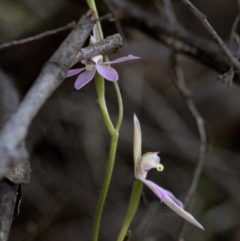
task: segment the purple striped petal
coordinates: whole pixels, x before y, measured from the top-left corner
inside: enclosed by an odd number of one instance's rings
[[[85,68],[80,68],[76,69],[72,69],[67,72],[66,77],[70,77],[79,73],[83,71]]]
[[[149,180],[145,179],[141,180],[158,196],[161,200],[162,202],[163,200],[166,196],[167,196],[173,200],[176,204],[182,208],[183,208],[183,206],[182,202],[175,197],[171,192],[162,188],[153,182]]]
[[[85,71],[79,75],[77,79],[74,84],[74,88],[78,90],[80,89],[93,79],[94,76],[96,72],[96,71],[95,67],[92,71]]]
[[[157,195],[162,202],[166,197],[168,194],[163,190],[165,189],[163,189],[153,182],[145,179],[141,179],[141,181],[145,183],[156,195],[156,197]]]
[[[99,74],[106,79],[110,81],[117,81],[118,79],[118,74],[116,70],[108,66],[100,65],[102,64],[96,64],[96,68]]]
[[[136,59],[140,59],[141,58],[136,56],[130,55],[116,59],[112,61],[106,62],[103,63],[105,64],[113,64],[122,62]]]
[[[162,188],[151,181],[145,179],[141,179],[141,181],[145,183],[160,199],[163,202],[170,208],[179,215],[186,220],[191,223],[200,228],[204,230],[203,226],[189,213],[184,210],[183,207],[182,202],[177,199],[172,193]]]

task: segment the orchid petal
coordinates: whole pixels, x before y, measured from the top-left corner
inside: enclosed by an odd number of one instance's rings
[[[134,113],[134,137],[133,144],[134,142],[133,151],[135,167],[135,176],[137,173],[137,171],[136,171],[138,164],[137,162],[140,161],[141,155],[142,141],[142,137],[140,124],[138,119],[136,115]]]
[[[158,152],[151,152],[144,154],[141,158],[137,166],[139,167],[137,169],[136,167],[136,172],[135,174],[138,179],[144,178],[145,179],[149,170],[153,168],[158,168],[156,167],[160,166],[160,159],[158,155]]]
[[[200,228],[204,230],[203,226],[189,213],[183,209],[183,206],[181,202],[170,192],[162,188],[156,184],[150,181],[145,179],[141,179],[141,181],[145,183],[160,199],[163,202],[170,208],[179,215],[186,220],[191,223]]]
[[[100,37],[96,23],[93,28],[93,38],[97,41],[95,42],[99,42],[101,40]]]
[[[106,79],[110,81],[117,81],[118,79],[118,74],[116,70],[111,67],[98,64],[96,64],[96,68],[99,74]]]
[[[186,220],[196,226],[203,230],[204,230],[203,226],[189,213],[175,203],[171,198],[167,197],[168,198],[164,198],[163,201],[166,205],[179,215]]]
[[[93,62],[97,64],[98,63],[102,63],[103,61],[103,56],[102,55],[99,55],[95,56],[91,58]]]
[[[93,45],[97,43],[97,40],[93,37],[95,36],[90,35],[90,38],[89,45]]]
[[[182,208],[183,208],[183,206],[182,202],[175,197],[171,192],[165,189],[164,189],[153,182],[149,180],[145,179],[140,179],[158,196],[161,200],[162,202],[167,196],[173,200],[176,204]]]
[[[72,69],[67,72],[66,77],[70,77],[79,73],[83,71],[85,68],[80,68],[76,69]]]
[[[76,81],[75,80],[74,88],[78,90],[80,89],[93,79],[94,76],[96,72],[96,71],[95,67],[92,71],[85,71],[79,75]]]
[[[153,168],[156,168],[160,162],[160,157],[158,156],[158,152],[151,152],[144,154],[141,159],[141,167],[144,171],[148,171]]]
[[[130,55],[116,59],[112,61],[106,62],[103,63],[105,64],[113,64],[122,62],[136,59],[140,59],[141,58],[136,56]]]

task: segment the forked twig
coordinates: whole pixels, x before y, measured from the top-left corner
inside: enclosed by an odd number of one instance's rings
[[[227,59],[219,48],[214,41],[203,38],[194,34],[190,32],[185,29],[180,25],[177,26],[177,32],[175,25],[174,27],[164,18],[158,15],[158,17],[149,11],[140,7],[132,1],[126,0],[110,0],[119,11],[121,10],[122,14],[118,16],[121,20],[127,22],[128,25],[136,27],[140,30],[152,38],[165,44],[171,49],[176,52],[184,54],[193,58],[202,63],[209,68],[211,68],[222,74],[226,72],[230,69],[232,64]],[[238,78],[235,78],[234,81],[239,84],[240,83]]]
[[[205,28],[211,35],[220,48],[232,65],[236,68],[239,75],[240,75],[240,65],[239,61],[235,58],[222,39],[220,37],[215,30],[208,21],[207,18],[207,16],[205,15],[199,10],[188,0],[181,0],[188,8],[201,22]]]
[[[193,101],[191,92],[188,89],[186,85],[182,70],[179,66],[176,58],[176,54],[173,52],[170,59],[170,70],[174,84],[180,93],[183,97],[190,112],[194,118],[196,122],[199,134],[200,139],[200,143],[198,156],[197,161],[197,165],[195,169],[192,181],[186,197],[184,202],[184,206],[187,211],[192,203],[195,192],[197,188],[198,184],[203,168],[206,155],[207,143],[207,139],[206,132],[204,124],[204,120],[198,111]],[[179,240],[182,240],[183,237],[185,232],[185,228],[186,222],[183,226],[179,236]]]

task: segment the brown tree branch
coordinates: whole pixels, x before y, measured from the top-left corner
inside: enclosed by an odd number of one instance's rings
[[[201,22],[205,28],[210,34],[213,38],[216,43],[217,43],[219,47],[225,55],[229,61],[231,65],[233,65],[236,69],[239,75],[240,75],[240,65],[239,61],[235,58],[222,39],[220,37],[215,30],[208,21],[207,18],[207,16],[205,15],[200,11],[188,0],[181,0],[188,8]]]
[[[17,198],[17,194],[19,190],[19,185],[15,184],[10,181],[6,179],[4,179],[4,180],[0,182],[0,221],[1,219],[0,226],[0,241],[7,241],[8,239],[10,229],[14,215],[14,212]]]
[[[0,136],[0,153],[1,157],[0,164],[0,178],[7,174],[13,167],[18,165],[27,158],[26,152],[22,150],[22,146],[28,131],[29,126],[41,107],[54,91],[65,79],[66,73],[71,66],[75,59],[76,55],[83,45],[92,30],[95,20],[92,12],[90,12],[81,18],[76,27],[69,35],[45,65],[42,70],[35,83],[29,91],[19,106],[16,112],[6,124],[3,129]]]
[[[4,178],[0,183],[0,221],[1,219],[0,226],[0,241],[7,241],[9,233],[13,218],[18,214],[18,210],[19,202],[21,198],[21,184],[16,184],[10,179],[18,180],[18,183],[24,183],[28,182],[29,178],[29,164],[28,160],[23,160],[23,164],[20,169],[14,169],[13,172],[9,173],[10,178]],[[0,70],[0,113],[1,111],[0,120],[0,126],[2,127],[3,125],[11,116],[16,110],[19,102],[19,97],[17,91],[12,83],[12,81],[4,72]]]
[[[68,69],[75,63],[84,59],[109,52],[119,52],[122,47],[122,43],[121,36],[118,34],[111,36],[100,42],[96,45],[89,46],[80,50],[81,47],[92,30],[94,23],[89,16],[84,16],[77,25],[75,30],[71,33],[55,53],[45,65],[35,83],[26,95],[24,99],[21,103],[17,111],[14,115],[8,122],[4,128],[0,136],[0,154],[2,158],[0,161],[0,178],[10,170],[12,165],[18,165],[21,161],[21,157],[23,158],[27,155],[19,149],[20,145],[24,141],[28,131],[28,129],[33,119],[47,99],[64,80]]]
[[[189,56],[202,63],[208,67],[213,69],[222,74],[227,72],[232,67],[228,60],[216,45],[214,41],[202,38],[191,33],[186,30],[182,27],[178,26],[177,31],[175,26],[174,28],[166,19],[159,16],[156,16],[149,12],[139,7],[131,2],[124,0],[119,1],[117,0],[111,0],[118,9],[122,11],[121,20],[126,22],[128,25],[136,27],[152,38],[156,39],[170,47],[174,51]],[[234,81],[240,83],[239,78],[235,78]]]

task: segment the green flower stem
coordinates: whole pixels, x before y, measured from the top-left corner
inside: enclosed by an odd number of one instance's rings
[[[113,82],[115,90],[117,96],[118,104],[119,111],[117,124],[116,127],[116,131],[119,132],[122,122],[123,116],[123,104],[121,95],[118,84],[117,82]]]
[[[98,97],[98,101],[102,116],[104,123],[109,132],[111,136],[113,136],[115,132],[115,129],[110,118],[107,108],[105,98],[105,90],[104,81],[102,77],[97,73],[95,76],[95,84],[97,92]]]
[[[122,123],[123,115],[123,107],[121,94],[117,83],[114,81],[114,87],[116,92],[118,103],[119,112],[118,117],[116,128],[115,129],[110,118],[106,104],[105,95],[105,91],[104,80],[99,74],[95,74],[95,82],[98,98],[99,105],[104,123],[109,132],[111,136],[111,140],[109,158],[108,162],[100,195],[98,203],[94,220],[92,235],[92,241],[97,241],[98,239],[100,224],[102,214],[110,183],[112,175],[115,159],[117,147],[119,136],[119,131]],[[95,0],[86,0],[88,5],[90,9],[92,9],[95,13],[96,18],[98,18],[98,14],[95,2]],[[99,20],[97,24],[99,34],[101,41],[103,38],[103,34]],[[109,59],[106,55],[104,59]]]
[[[96,212],[94,221],[92,237],[92,241],[97,241],[98,239],[100,224],[102,213],[105,202],[111,179],[116,153],[117,146],[118,140],[118,134],[116,131],[115,134],[112,136],[110,148],[109,158],[107,166],[103,184],[102,187]]]
[[[123,241],[126,235],[130,225],[136,213],[138,208],[142,190],[143,185],[141,181],[136,179],[133,185],[133,186],[130,199],[129,204],[125,218],[121,229],[119,235],[117,239],[117,241]]]
[[[96,19],[99,19],[98,12],[96,7],[95,0],[86,0],[87,3],[90,9],[94,11]],[[100,22],[98,21],[97,20],[97,25],[98,31],[100,38],[100,40],[103,40],[104,36],[103,38],[103,33]]]
[[[102,116],[104,122],[111,136],[114,134],[115,130],[110,118],[107,108],[105,98],[105,94],[104,79],[98,74],[96,74],[94,80],[95,78],[95,83],[98,96],[98,101]],[[86,0],[89,7],[89,8],[93,10],[97,19],[99,18],[95,2],[95,0]],[[97,23],[98,31],[100,38],[100,40],[103,40],[103,34],[100,22],[98,21]]]

